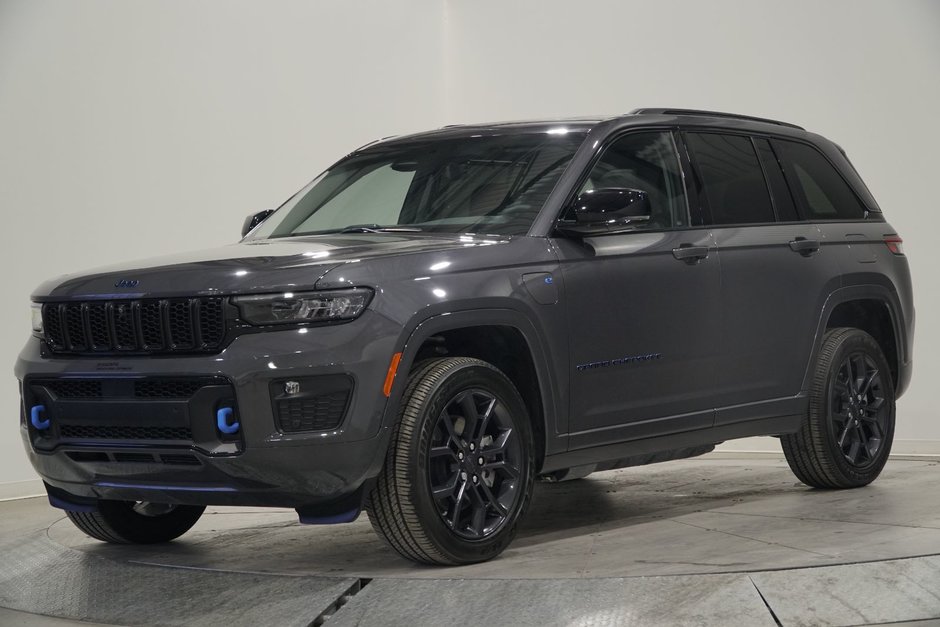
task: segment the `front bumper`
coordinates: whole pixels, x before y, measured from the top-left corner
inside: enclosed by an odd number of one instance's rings
[[[362,487],[380,471],[387,445],[386,402],[382,387],[400,328],[369,310],[361,318],[349,324],[303,329],[296,328],[239,335],[219,354],[195,356],[61,359],[41,356],[39,339],[31,338],[17,360],[15,372],[25,389],[19,426],[31,462],[52,492],[82,500],[89,498],[214,505],[251,505],[306,508],[326,507],[363,492]],[[59,431],[45,442],[31,422],[27,403],[37,403],[30,381],[66,378],[115,382],[159,377],[208,378],[226,383],[234,399],[240,430],[234,437],[217,432],[215,412],[219,403],[230,404],[223,389],[188,408],[177,402],[193,433],[192,441],[142,439],[58,438]],[[353,388],[340,425],[327,431],[291,431],[280,428],[272,401],[272,384],[293,377],[335,378],[348,377]],[[118,406],[123,422],[152,420],[161,410],[146,399],[126,403],[114,398],[79,399],[82,419],[93,421],[98,406],[104,417],[106,403]],[[53,409],[47,416],[54,424],[61,409]],[[41,401],[54,407],[54,398]]]

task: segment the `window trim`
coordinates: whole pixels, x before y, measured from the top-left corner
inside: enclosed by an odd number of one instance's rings
[[[778,208],[778,199],[774,192],[768,171],[768,164],[765,164],[764,159],[753,135],[749,135],[750,140],[762,172],[771,202],[772,209],[775,219],[775,223],[781,223],[786,222],[780,219],[781,214]],[[776,153],[771,142],[767,140],[770,149],[778,166],[786,188],[791,197],[798,219],[802,217],[799,208],[789,184],[784,174],[782,166],[779,162],[779,157]]]
[[[631,134],[656,132],[668,135],[672,144],[685,197],[685,225],[654,229],[639,229],[635,231],[619,233],[599,233],[591,237],[605,237],[609,235],[629,235],[633,233],[657,233],[693,229],[691,212],[692,206],[690,197],[693,193],[697,198],[698,192],[690,187],[688,180],[682,153],[677,136],[679,128],[675,126],[652,126],[633,127],[610,134],[597,149],[590,161],[579,174],[574,184],[568,192],[562,205],[554,219],[549,237],[567,237],[557,232],[557,225],[562,220],[565,213],[570,210],[577,196],[578,192],[590,176],[595,166],[603,157],[611,146],[621,139]]]

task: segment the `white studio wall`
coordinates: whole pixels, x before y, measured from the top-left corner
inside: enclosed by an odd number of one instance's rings
[[[377,137],[442,125],[440,4],[434,0],[395,2],[251,2],[247,1],[167,2],[0,0],[0,206],[9,237],[1,250],[7,294],[0,333],[0,393],[4,418],[0,433],[0,483],[36,478],[23,453],[16,426],[17,388],[10,368],[28,333],[28,294],[45,278],[108,263],[235,242],[246,214],[278,205],[338,157]]]
[[[940,421],[934,408],[932,382],[940,379],[940,366],[934,356],[940,349],[940,284],[933,247],[940,220],[935,182],[940,135],[940,3],[929,0],[863,1],[849,0],[775,2],[734,0],[701,3],[672,0],[650,2],[537,0],[449,2],[447,6],[446,123],[601,113],[623,113],[639,106],[663,106],[727,111],[786,120],[826,136],[843,146],[895,228],[903,237],[912,268],[917,318],[914,377],[910,390],[899,402],[895,452],[940,454]],[[777,440],[768,438],[734,442],[728,447],[779,451]]]
[[[0,429],[0,483],[34,479],[16,432],[17,389],[9,370],[28,333],[28,293],[45,278],[98,265],[236,241],[244,214],[276,205],[340,155],[372,139],[451,123],[586,114],[617,114],[642,105],[723,110],[784,119],[821,133],[842,144],[905,241],[914,274],[918,322],[914,382],[899,407],[897,452],[940,452],[940,422],[934,417],[930,382],[940,378],[940,364],[932,356],[940,347],[940,294],[929,234],[940,227],[932,182],[940,131],[940,4],[929,0],[796,2],[782,3],[724,0],[709,3],[596,0],[437,0],[321,2],[176,1],[164,2],[0,0],[0,204],[10,237],[2,251],[8,295],[0,329],[0,356],[9,369],[0,382],[5,418]],[[748,447],[776,447],[776,443],[756,442]]]

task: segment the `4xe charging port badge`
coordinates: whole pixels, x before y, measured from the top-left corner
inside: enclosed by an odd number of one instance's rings
[[[545,272],[539,272],[537,273],[528,273],[522,275],[523,283],[526,290],[533,299],[540,304],[545,305],[552,305],[558,303],[558,291],[552,274]]]

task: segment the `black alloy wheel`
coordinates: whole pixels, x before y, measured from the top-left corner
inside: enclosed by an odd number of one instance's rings
[[[895,421],[895,391],[890,367],[877,341],[869,334],[859,329],[842,327],[827,330],[817,354],[809,383],[809,407],[798,432],[780,435],[781,444],[789,466],[798,479],[812,488],[853,488],[869,484],[879,475],[887,461],[893,440]]]
[[[489,560],[501,553],[511,542],[530,500],[535,476],[531,425],[526,405],[510,379],[491,364],[470,357],[451,357],[425,361],[413,367],[402,397],[398,422],[394,427],[385,462],[367,501],[368,517],[379,536],[404,557],[422,563],[441,565],[469,564]]]
[[[871,357],[861,351],[844,358],[831,388],[831,423],[835,440],[847,462],[857,468],[864,468],[877,460],[879,451],[884,441],[888,409],[881,372]]]
[[[520,469],[522,465],[522,447],[511,416],[506,407],[491,393],[481,389],[471,389],[461,392],[449,401],[437,419],[430,442],[428,475],[431,494],[445,523],[457,535],[472,540],[488,537],[503,527],[520,493]]]

